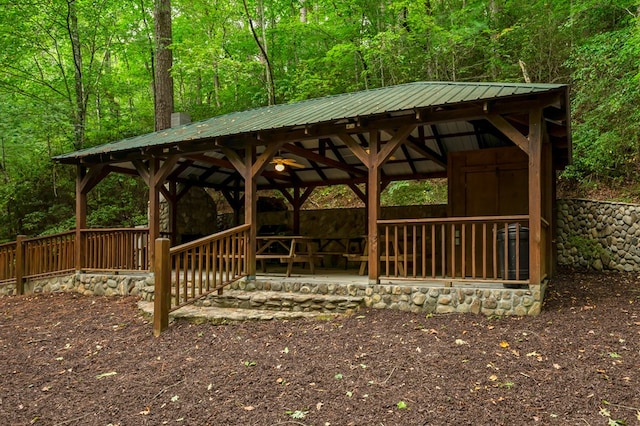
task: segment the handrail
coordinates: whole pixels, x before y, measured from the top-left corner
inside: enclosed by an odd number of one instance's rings
[[[251,225],[245,224],[190,242],[169,249],[169,259],[163,260],[169,262],[171,269],[171,303],[170,311],[178,309],[215,291],[221,292],[223,287],[246,276],[246,264],[249,233]]]
[[[459,217],[429,218],[399,219],[392,219],[378,220],[377,223],[381,225],[388,224],[397,224],[440,223],[463,222],[467,223],[476,222],[506,222],[529,221],[529,215],[512,215],[510,216],[481,216]]]
[[[513,215],[509,216],[491,216],[382,220],[377,221],[380,228],[379,250],[382,276],[398,278],[417,278],[446,281],[467,280],[521,284],[529,284],[528,230],[525,235],[525,227],[529,221],[529,215]]]

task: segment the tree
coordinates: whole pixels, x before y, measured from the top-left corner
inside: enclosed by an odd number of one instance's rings
[[[155,126],[156,130],[163,130],[171,127],[171,115],[174,109],[173,100],[173,81],[171,76],[172,58],[171,46],[172,40],[171,15],[171,4],[170,0],[155,0],[154,16],[155,28],[155,44],[156,48],[155,52],[154,85],[155,113]]]

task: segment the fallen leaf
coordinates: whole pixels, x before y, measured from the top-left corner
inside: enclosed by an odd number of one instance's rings
[[[102,373],[96,376],[97,379],[103,379],[101,378],[117,375],[117,373],[116,371],[112,371],[110,372]]]
[[[150,407],[145,407],[146,408],[142,411],[138,413],[141,415],[146,415],[150,414]]]
[[[489,375],[489,380],[492,381],[497,381],[498,379],[499,378],[495,375],[491,375],[490,377]]]
[[[456,339],[455,342],[456,345],[468,345],[468,342],[465,341],[461,339]]]
[[[504,348],[508,348],[510,346],[508,342],[504,341],[501,341],[500,343],[500,347]]]

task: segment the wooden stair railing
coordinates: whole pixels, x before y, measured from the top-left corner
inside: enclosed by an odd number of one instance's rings
[[[215,291],[221,294],[223,287],[246,276],[246,260],[250,225],[243,225],[178,246],[169,249],[169,240],[163,237],[155,241],[156,254],[154,267],[155,279],[154,304],[154,335],[158,336],[168,325],[168,317],[169,313],[202,298]]]

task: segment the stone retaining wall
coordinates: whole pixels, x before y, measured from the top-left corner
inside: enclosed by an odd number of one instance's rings
[[[283,310],[297,312],[312,312],[320,310],[339,313],[356,311],[359,306],[375,308],[427,313],[469,313],[490,315],[536,315],[540,313],[546,285],[523,289],[456,287],[443,287],[437,284],[387,284],[371,285],[363,284],[312,283],[289,281],[282,282],[269,280],[246,281],[242,280],[231,284],[221,297],[214,293],[197,305],[204,306]],[[75,292],[90,296],[137,296],[150,303],[154,298],[154,279],[152,274],[119,275],[78,273],[70,275],[29,281],[25,287],[25,292],[31,293],[56,292]],[[15,286],[0,287],[0,295],[14,294]]]
[[[137,274],[133,275],[76,273],[67,275],[39,279],[29,280],[25,283],[24,289],[25,293],[74,292],[80,293],[85,295],[106,296],[136,296],[144,294],[143,289],[149,286],[153,287],[154,283],[153,275],[149,274]],[[15,283],[10,285],[0,286],[0,296],[12,295],[15,294]]]
[[[557,229],[557,240],[558,264],[593,268],[597,270],[640,271],[640,205],[623,203],[605,202],[575,199],[558,200]]]
[[[361,298],[364,306],[379,309],[392,309],[404,311],[428,313],[469,313],[500,316],[507,315],[536,315],[540,313],[546,284],[525,289],[481,288],[474,288],[470,286],[458,287],[443,287],[437,284],[405,284],[381,284],[377,285],[324,283],[286,282],[258,281],[241,281],[231,284],[231,290],[245,292],[255,308],[266,309],[265,305],[270,299],[250,297],[252,292],[259,294],[264,291],[287,293],[301,297],[280,298],[288,303],[285,309],[295,311],[313,310],[313,304],[319,304],[311,296],[337,296]],[[209,306],[214,306],[218,303],[216,295],[209,295]]]

